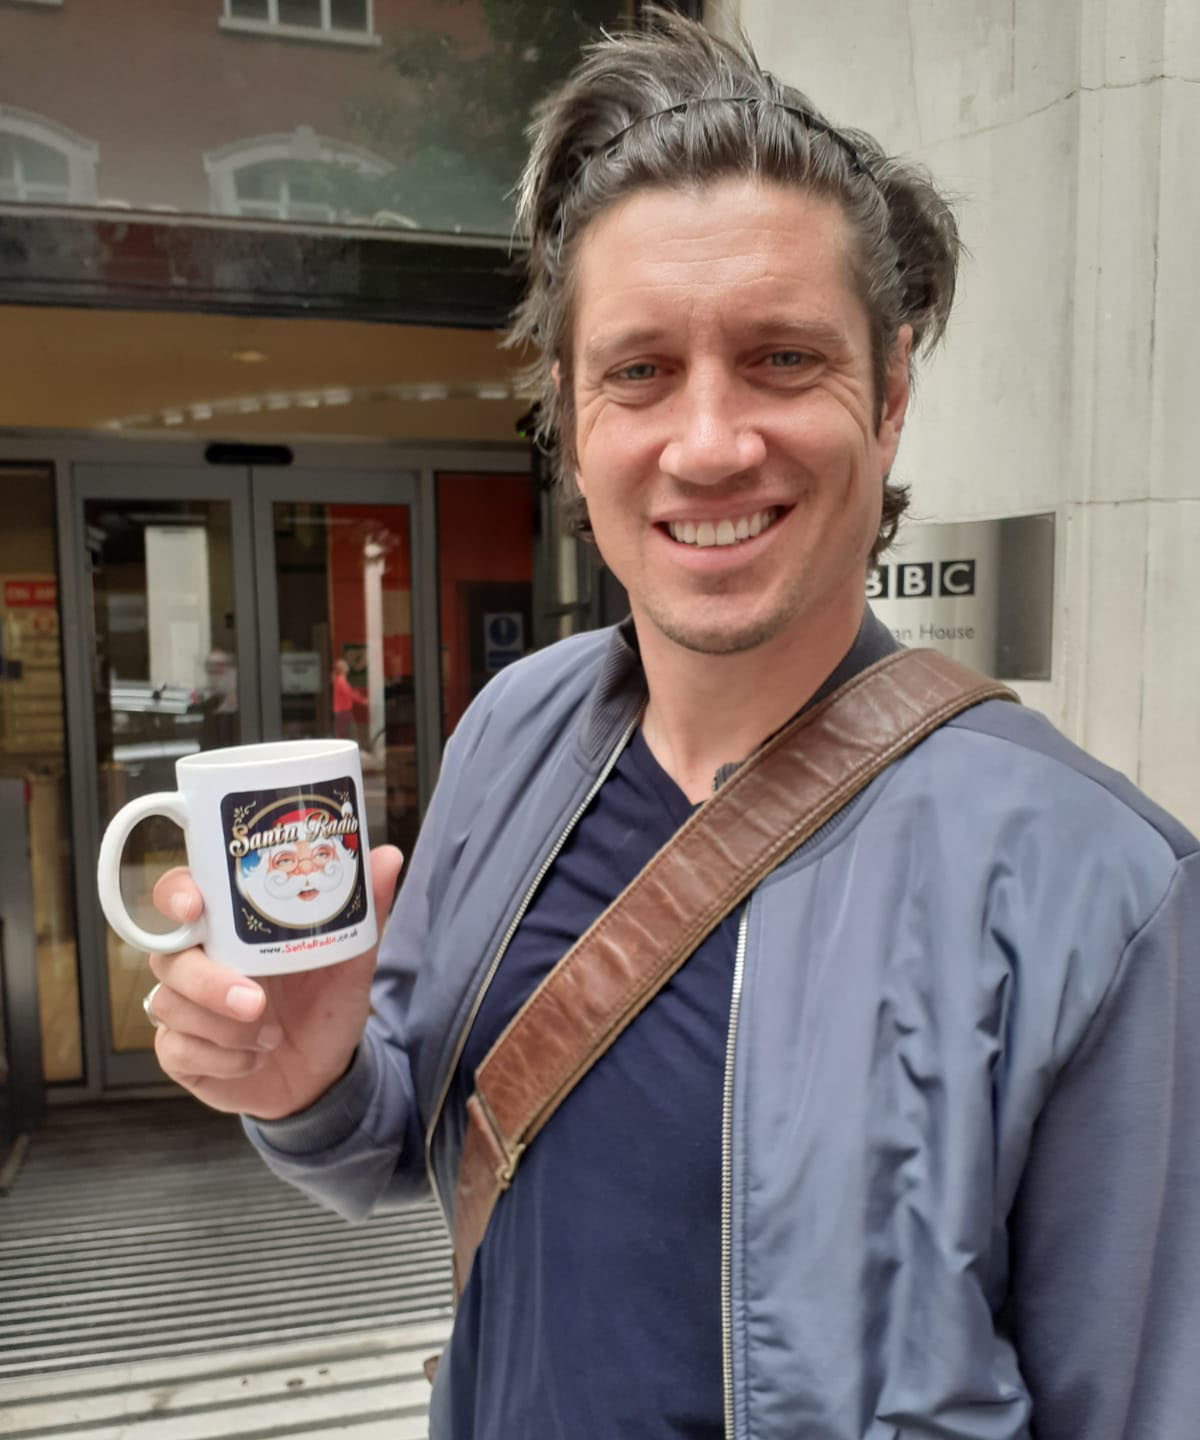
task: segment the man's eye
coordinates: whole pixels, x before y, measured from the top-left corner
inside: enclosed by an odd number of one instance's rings
[[[798,368],[813,362],[815,357],[806,352],[795,350],[784,350],[771,353],[768,357],[768,362],[772,368]]]
[[[652,362],[639,362],[621,368],[615,372],[614,379],[625,381],[642,381],[654,378],[657,368]]]

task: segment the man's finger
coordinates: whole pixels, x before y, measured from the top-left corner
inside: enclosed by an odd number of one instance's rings
[[[275,1050],[283,1040],[283,1032],[278,1024],[236,1021],[195,1004],[167,985],[160,984],[155,988],[149,1013],[157,1024],[180,1035],[191,1036],[229,1050],[250,1050],[266,1053]]]
[[[260,1069],[266,1057],[260,1052],[245,1050],[231,1050],[192,1036],[185,1035],[166,1029],[156,1030],[154,1046],[157,1058],[162,1069],[170,1078],[187,1077],[194,1081],[196,1077],[203,1076],[213,1079],[238,1079]]]
[[[200,915],[203,909],[203,897],[191,878],[190,871],[185,867],[175,867],[162,875],[154,885],[152,896],[153,903],[160,913],[177,923],[189,923]]]
[[[194,947],[174,954],[152,954],[149,958],[150,970],[161,983],[203,1009],[241,1021],[253,1021],[261,1015],[266,1003],[266,996],[261,986],[231,968],[211,959],[202,949]]]

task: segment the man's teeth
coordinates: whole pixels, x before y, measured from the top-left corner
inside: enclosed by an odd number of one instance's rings
[[[670,523],[667,528],[673,539],[681,543],[703,548],[732,545],[736,542],[757,536],[777,519],[779,512],[777,506],[735,519],[723,519],[715,524],[708,521],[697,522],[687,521]]]

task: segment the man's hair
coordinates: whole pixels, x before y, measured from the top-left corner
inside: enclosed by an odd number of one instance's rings
[[[871,135],[832,126],[802,93],[763,71],[744,32],[729,42],[675,13],[652,7],[644,31],[610,35],[589,46],[566,82],[539,105],[530,128],[531,152],[518,191],[517,225],[528,241],[526,294],[515,315],[508,342],[533,347],[523,378],[536,405],[538,439],[555,456],[560,478],[574,501],[573,521],[588,534],[586,510],[575,483],[575,424],[572,363],[573,281],[581,237],[598,216],[632,192],[652,187],[696,188],[726,177],[753,177],[836,200],[850,225],[853,280],[869,317],[876,423],[881,420],[887,359],[901,325],[912,326],[914,351],[932,349],[944,332],[953,299],[960,244],[954,214],[923,169],[888,156]],[[872,551],[872,562],[890,544],[908,501],[908,489],[885,480],[880,531]]]

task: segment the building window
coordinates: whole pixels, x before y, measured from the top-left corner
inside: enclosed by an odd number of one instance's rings
[[[224,0],[224,13],[219,22],[222,28],[292,38],[354,44],[379,44],[378,37],[374,34],[373,0]]]
[[[367,150],[319,136],[309,127],[300,127],[292,133],[256,137],[227,146],[203,157],[210,184],[212,212],[252,219],[322,224],[341,222],[384,223],[372,213],[373,183],[391,169],[387,162]],[[416,223],[406,216],[389,217],[391,222],[411,227]]]
[[[0,105],[0,202],[57,203],[93,204],[96,200],[96,166],[99,152],[96,145],[47,119],[13,107]]]
[[[321,187],[312,167],[304,162],[281,160],[263,162],[237,170],[233,176],[237,214],[247,218],[331,223],[337,212],[331,204],[321,199]]]

